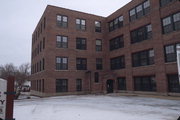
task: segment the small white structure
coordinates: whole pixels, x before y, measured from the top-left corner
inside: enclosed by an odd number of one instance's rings
[[[6,94],[3,93],[6,92],[7,92],[7,81],[5,80],[0,78],[0,117],[1,119],[5,119],[6,107]]]

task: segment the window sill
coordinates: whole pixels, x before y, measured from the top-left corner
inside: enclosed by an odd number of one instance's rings
[[[173,34],[180,31],[180,30],[173,30],[172,32],[166,33],[162,33],[163,36],[167,36],[171,34]]]
[[[177,62],[165,62],[165,65],[173,64],[177,64]]]
[[[53,70],[56,72],[68,72],[70,70]]]
[[[134,68],[138,68],[149,67],[155,67],[155,64],[151,65],[142,66],[132,67],[134,70]]]

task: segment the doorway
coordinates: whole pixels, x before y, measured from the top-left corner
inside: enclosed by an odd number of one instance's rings
[[[106,84],[107,92],[108,93],[113,93],[113,80],[107,80]]]

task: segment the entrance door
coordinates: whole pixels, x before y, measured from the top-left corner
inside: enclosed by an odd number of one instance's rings
[[[113,93],[113,80],[107,80],[106,84],[107,88],[107,93]]]

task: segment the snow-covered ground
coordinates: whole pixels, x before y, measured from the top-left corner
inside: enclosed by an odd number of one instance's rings
[[[45,98],[39,98],[20,100],[15,101],[14,116],[16,120],[177,120],[180,114],[180,100],[166,100],[154,98],[150,98],[130,96],[118,96],[88,95],[83,96],[65,96]]]

